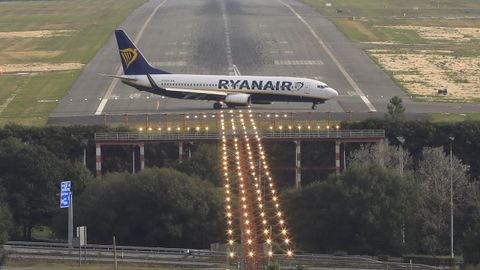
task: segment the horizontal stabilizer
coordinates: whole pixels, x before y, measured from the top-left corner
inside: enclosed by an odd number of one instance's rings
[[[127,81],[137,81],[137,78],[132,77],[124,75],[113,75],[109,74],[97,73],[102,76],[107,77],[115,78]]]

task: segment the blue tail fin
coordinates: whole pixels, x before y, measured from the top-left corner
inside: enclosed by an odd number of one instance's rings
[[[123,30],[115,30],[115,33],[121,60],[125,76],[126,75],[133,75],[156,74],[169,74],[168,72],[152,67],[148,62]]]

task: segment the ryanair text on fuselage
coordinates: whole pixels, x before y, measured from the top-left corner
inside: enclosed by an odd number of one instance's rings
[[[230,80],[220,79],[218,83],[218,89],[224,89],[229,90],[227,89],[250,90],[273,90],[292,91],[293,83],[289,81],[265,81],[259,80],[261,81],[254,80],[248,81],[250,80]],[[296,83],[294,89],[299,90],[303,87],[303,83],[299,82],[301,83]]]

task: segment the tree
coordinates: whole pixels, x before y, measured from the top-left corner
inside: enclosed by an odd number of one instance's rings
[[[186,159],[181,163],[176,166],[177,169],[190,175],[196,175],[203,179],[213,183],[216,186],[221,186],[223,182],[221,171],[220,163],[218,153],[219,152],[215,145],[200,144],[190,159]]]
[[[300,248],[310,252],[326,252],[345,251],[355,254],[377,254],[384,253],[399,254],[401,247],[400,226],[403,214],[412,212],[415,207],[416,194],[412,181],[394,172],[389,171],[377,165],[362,167],[353,165],[349,167],[345,173],[338,177],[332,176],[323,182],[315,182],[300,190],[291,190],[283,195],[288,221],[292,228],[292,234]]]
[[[223,210],[221,193],[210,183],[177,171],[173,169],[161,168],[148,168],[137,174],[119,173],[108,174],[101,181],[92,183],[77,201],[77,211],[79,223],[89,226],[89,241],[100,243],[109,243],[112,235],[116,235],[117,239],[123,244],[177,247],[182,246],[206,248],[211,242],[220,240],[223,235]]]
[[[52,217],[58,208],[58,198],[56,195],[59,191],[60,182],[66,180],[70,180],[74,181],[74,188],[83,189],[89,176],[88,172],[82,167],[77,165],[73,165],[69,162],[58,159],[52,152],[48,151],[45,147],[30,143],[23,142],[16,138],[10,137],[0,141],[0,184],[4,186],[8,195],[7,200],[10,206],[16,230],[12,232],[14,238],[20,237],[26,239],[31,239],[31,234],[33,227],[41,225],[50,225]]]
[[[389,104],[387,105],[388,113],[386,116],[387,119],[393,121],[403,120],[404,119],[404,115],[405,109],[402,103],[402,99],[397,96],[393,96],[390,100]]]
[[[464,242],[463,251],[466,265],[471,264],[476,267],[480,262],[480,225],[477,223],[475,227],[466,233],[464,238],[465,238]]]
[[[362,144],[359,149],[353,151],[348,158],[348,164],[351,164],[363,167],[369,167],[375,165],[379,165],[391,170],[406,174],[410,173],[413,168],[412,160],[408,150],[398,146],[390,145],[388,139],[375,144]],[[402,170],[401,165],[403,165],[403,173]]]
[[[432,254],[447,253],[449,249],[450,232],[449,228],[450,224],[450,173],[452,173],[454,196],[454,210],[455,218],[461,219],[466,212],[466,209],[477,204],[477,200],[475,197],[475,188],[467,179],[467,167],[459,159],[454,156],[452,163],[453,170],[450,172],[450,161],[449,156],[444,153],[442,147],[437,148],[424,148],[422,152],[422,158],[419,163],[415,178],[422,194],[420,206],[417,213],[419,215],[421,223],[421,248],[426,251]]]
[[[11,228],[11,215],[7,204],[5,198],[5,193],[2,186],[0,186],[0,266],[2,265],[6,258],[6,254],[5,254],[3,249],[3,245],[8,239],[8,233]]]

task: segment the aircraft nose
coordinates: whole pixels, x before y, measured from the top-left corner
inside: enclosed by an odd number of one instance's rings
[[[332,98],[338,96],[338,92],[332,88],[328,88],[328,92],[331,99]]]

